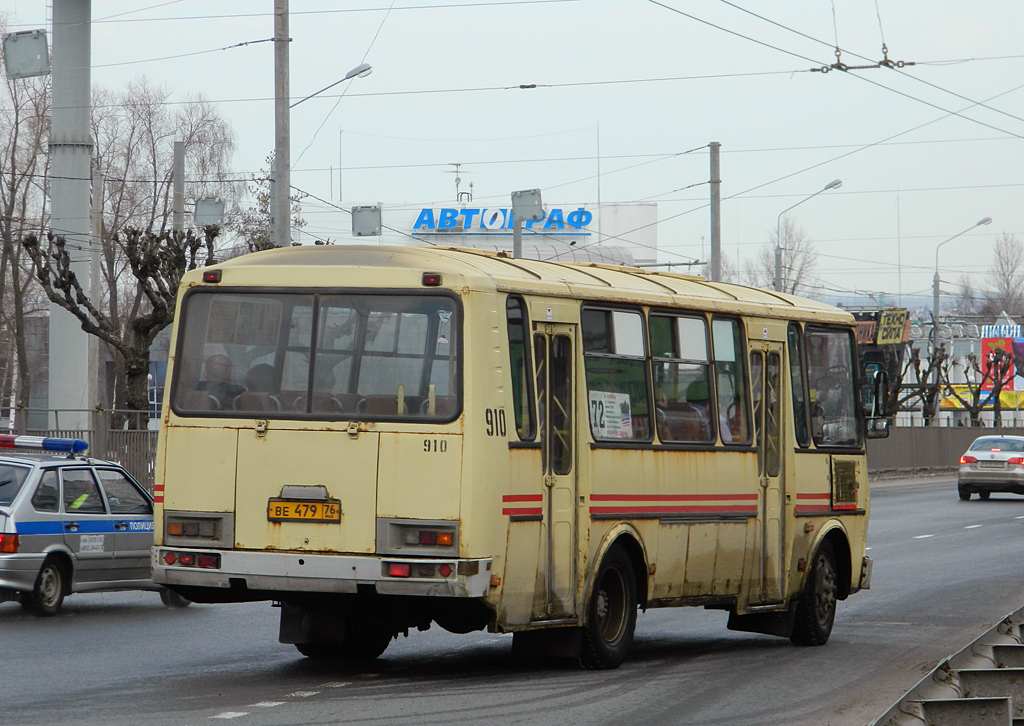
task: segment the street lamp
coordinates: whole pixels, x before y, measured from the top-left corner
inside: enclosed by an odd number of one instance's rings
[[[275,0],[275,32],[274,36],[275,56],[275,146],[273,206],[274,214],[272,239],[276,247],[285,247],[291,244],[290,186],[290,109],[299,104],[346,80],[369,75],[372,70],[370,65],[363,63],[349,71],[343,79],[289,106],[290,94],[289,44],[291,40],[289,32],[289,0]]]
[[[938,350],[938,326],[940,298],[939,253],[940,248],[947,243],[965,234],[976,227],[990,224],[992,221],[992,217],[985,217],[966,229],[938,244],[935,251],[935,270],[933,280],[933,313],[932,346],[933,351]]]
[[[780,213],[777,219],[777,233],[775,253],[774,284],[774,288],[777,292],[782,290],[782,256],[781,233],[781,218],[789,211],[803,203],[826,191],[838,188],[842,186],[842,179],[836,179],[827,184],[823,188],[784,210]]]

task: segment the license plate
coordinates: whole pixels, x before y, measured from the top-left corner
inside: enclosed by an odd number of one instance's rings
[[[1005,468],[1004,462],[1000,461],[979,461],[980,468],[993,469],[1001,469]]]
[[[267,517],[269,521],[292,521],[330,523],[340,523],[341,515],[341,507],[339,501],[304,501],[272,499],[268,502]]]

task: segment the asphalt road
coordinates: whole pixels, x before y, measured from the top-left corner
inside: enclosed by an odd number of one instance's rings
[[[265,603],[164,609],[155,593],[118,593],[71,596],[58,618],[38,619],[11,603],[0,606],[0,724],[215,724],[227,721],[242,726],[318,724],[652,724],[794,726],[861,726],[877,717],[936,664],[1024,603],[1024,497],[995,495],[991,501],[959,502],[951,480],[875,484],[869,539],[875,566],[873,587],[841,604],[831,642],[822,648],[797,648],[778,638],[726,631],[724,613],[690,609],[651,611],[639,617],[636,644],[627,662],[615,672],[585,672],[566,662],[517,661],[510,655],[511,637],[480,633],[456,637],[436,628],[395,641],[380,660],[357,669],[303,659],[292,646],[277,644],[277,612]]]

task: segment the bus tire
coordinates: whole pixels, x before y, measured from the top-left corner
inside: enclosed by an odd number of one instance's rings
[[[587,607],[580,654],[581,665],[588,669],[612,669],[618,667],[624,660],[633,640],[637,614],[636,581],[632,561],[620,546],[613,546],[606,554],[598,570]]]
[[[173,608],[186,608],[193,602],[175,591],[164,588],[159,591],[159,594],[162,602],[165,606]]]
[[[838,577],[835,556],[831,543],[824,541],[814,556],[805,587],[796,607],[793,631],[790,639],[792,643],[802,646],[815,646],[824,645],[829,639],[834,622],[837,607]]]
[[[314,659],[337,658],[340,654],[338,646],[330,643],[296,643],[295,647],[303,656]]]
[[[360,616],[346,619],[344,640],[341,646],[341,654],[347,659],[357,661],[369,661],[378,658],[388,647],[393,637],[393,633],[382,621],[371,615],[361,614]]]

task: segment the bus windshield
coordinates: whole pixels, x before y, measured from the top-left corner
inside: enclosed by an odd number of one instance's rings
[[[262,418],[452,419],[459,411],[459,371],[457,356],[459,316],[455,298],[439,295],[279,293],[199,290],[184,299],[171,401],[176,412],[183,415],[220,416],[255,415]]]

